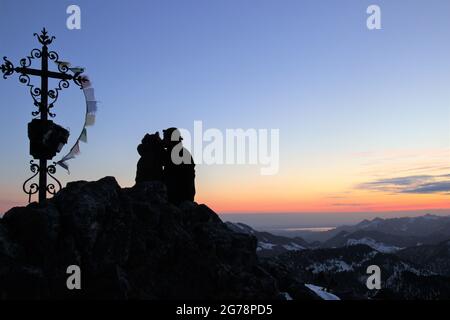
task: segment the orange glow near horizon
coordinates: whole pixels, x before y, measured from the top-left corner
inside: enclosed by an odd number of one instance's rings
[[[336,203],[326,199],[310,199],[303,201],[286,201],[282,202],[275,198],[254,197],[253,199],[236,199],[234,202],[228,201],[229,198],[218,196],[214,198],[201,198],[196,201],[206,204],[219,213],[308,213],[353,212],[375,212],[392,211],[425,210],[450,209],[448,196],[442,195],[397,195],[381,194],[360,196],[356,193],[347,195],[356,201],[348,201]]]
[[[450,181],[450,149],[434,149],[432,150],[420,150],[390,151],[377,154],[373,153],[355,154],[334,158],[332,165],[318,162],[304,168],[293,165],[285,165],[277,176],[259,176],[254,172],[232,168],[218,177],[204,182],[208,187],[199,189],[197,201],[208,205],[219,213],[297,213],[306,212],[310,213],[351,212],[372,212],[393,211],[450,209],[450,194],[446,191],[441,192],[417,193],[386,189],[377,190],[363,189],[361,185],[385,179],[427,176],[432,181]],[[242,177],[239,182],[234,180],[236,176]],[[394,188],[399,186],[389,186]]]

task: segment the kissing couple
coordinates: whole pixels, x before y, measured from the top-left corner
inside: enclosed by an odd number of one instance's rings
[[[161,181],[166,185],[169,201],[175,204],[179,204],[185,201],[194,201],[195,192],[195,164],[189,151],[183,147],[180,131],[173,127],[163,130],[163,139],[161,139],[158,131],[153,134],[146,134],[137,148],[138,152],[141,157],[138,162],[135,183],[140,183],[150,181]]]

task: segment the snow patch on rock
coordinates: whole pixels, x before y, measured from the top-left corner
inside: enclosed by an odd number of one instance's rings
[[[322,287],[311,284],[305,284],[305,286],[316,294],[321,298],[324,300],[339,300],[341,299],[337,296],[333,294],[328,292]]]
[[[264,242],[260,241],[259,243],[258,241],[258,246],[257,251],[264,250],[262,249],[267,250],[271,250],[277,245],[272,243],[266,242]]]
[[[284,300],[293,300],[293,298],[288,294],[290,293],[284,292],[279,293],[281,294],[282,298],[284,298]]]

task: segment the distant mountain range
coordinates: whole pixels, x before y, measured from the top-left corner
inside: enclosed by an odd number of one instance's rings
[[[426,238],[434,236],[448,236],[450,233],[450,216],[438,216],[430,214],[418,217],[407,217],[386,219],[378,218],[371,220],[365,220],[353,226],[342,226],[324,233],[323,234],[330,237],[342,231],[351,232],[364,230],[367,231],[375,231],[387,234],[404,237],[408,236],[420,238]]]
[[[285,292],[287,297],[294,299],[304,299],[333,297],[343,299],[450,299],[450,217],[442,216],[426,215],[421,217],[365,220],[353,226],[343,226],[329,231],[321,232],[323,241],[308,242],[300,237],[291,238],[254,230],[250,226],[240,223],[226,223],[231,230],[255,236],[258,241],[257,253],[263,261],[263,266],[278,281],[281,291]],[[369,291],[365,284],[367,277],[366,269],[371,265],[378,265],[382,271],[382,290]],[[314,297],[310,296],[312,292],[316,293]]]
[[[273,256],[288,251],[316,248],[333,248],[364,244],[380,252],[387,253],[392,253],[410,247],[426,245],[436,245],[450,239],[450,216],[444,216],[426,215],[421,217],[384,219],[376,218],[370,221],[365,220],[355,225],[349,226],[341,226],[329,231],[317,232],[316,241],[309,242],[301,237],[291,237],[276,235],[266,232],[257,231],[249,226],[242,223],[235,223],[227,222],[227,226],[235,232],[255,235],[258,240],[258,254],[261,256]]]

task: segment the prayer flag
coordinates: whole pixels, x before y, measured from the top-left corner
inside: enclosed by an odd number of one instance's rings
[[[89,112],[86,116],[86,120],[85,124],[86,128],[88,126],[93,126],[95,123],[95,115],[93,114],[89,114]]]
[[[84,128],[80,136],[79,140],[83,142],[87,143],[87,132],[86,128]]]
[[[96,101],[94,91],[94,89],[90,87],[88,88],[83,88],[83,93],[84,91],[86,101]]]
[[[97,101],[87,101],[87,113],[96,113],[97,111]]]

